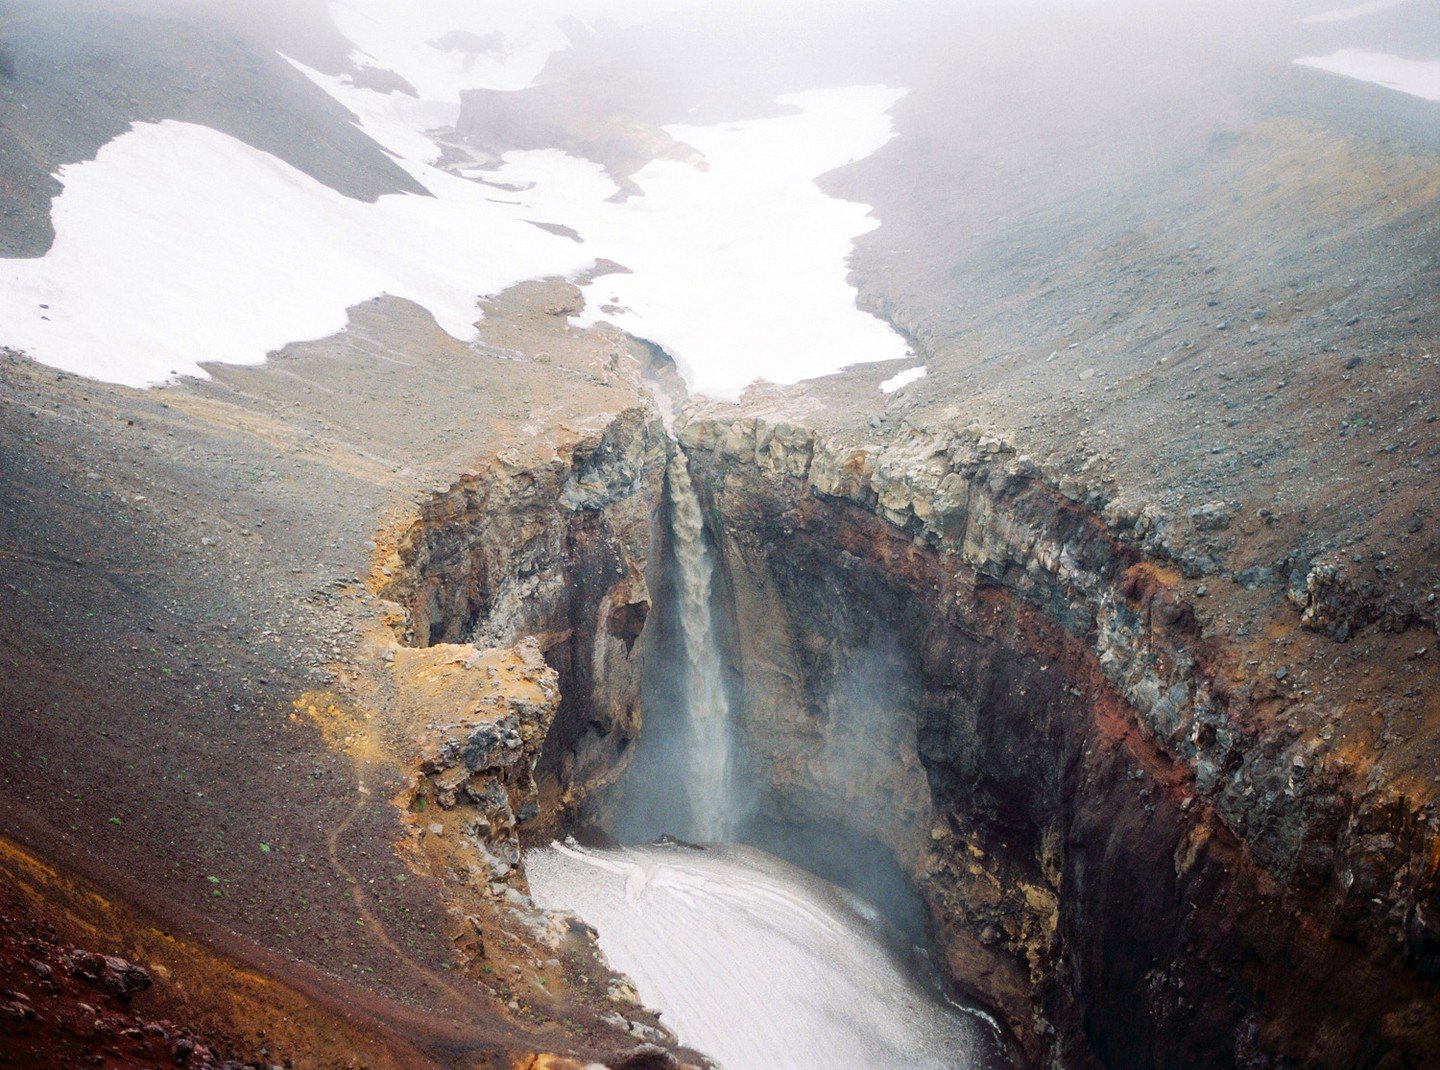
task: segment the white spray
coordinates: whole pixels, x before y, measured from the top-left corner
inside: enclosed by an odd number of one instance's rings
[[[686,788],[693,824],[690,834],[700,841],[723,841],[730,838],[733,814],[730,712],[713,624],[711,589],[714,567],[711,553],[705,542],[703,513],[683,451],[675,449],[666,472],[671,502],[672,530],[679,573],[681,623],[686,660],[686,720],[690,734]]]

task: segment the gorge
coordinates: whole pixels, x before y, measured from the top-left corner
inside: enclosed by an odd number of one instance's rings
[[[14,0],[0,4],[0,1064],[43,1066],[615,1070],[874,1068],[1420,1068],[1440,1062],[1440,356],[1435,214],[1440,202],[1440,115],[1425,82],[1440,23],[1418,0],[1328,10],[1319,0],[763,4],[586,0],[538,4]]]
[[[1211,1066],[1215,1050],[1276,1051],[1310,1065],[1360,1065],[1397,1050],[1421,1061],[1434,1042],[1430,982],[1412,971],[1434,886],[1424,816],[1400,803],[1335,795],[1339,771],[1315,759],[1317,745],[1262,717],[1273,690],[1241,682],[1241,668],[1203,640],[1177,574],[1146,558],[1137,534],[1108,527],[1080,494],[1064,495],[995,438],[904,433],[882,446],[702,404],[681,411],[675,461],[652,457],[649,470],[605,473],[592,456],[576,468],[594,485],[668,486],[676,555],[683,617],[694,612],[694,577],[711,572],[727,640],[734,648],[727,674],[739,697],[735,739],[752,767],[754,805],[781,825],[870,844],[922,897],[942,970],[956,991],[996,1009],[1030,1063]],[[569,740],[551,792],[575,806],[572,823],[623,821],[625,783],[613,783],[639,679],[624,697],[608,692],[570,707],[589,727],[550,737]],[[631,772],[684,786],[693,816],[650,830],[716,840],[728,832],[703,805],[728,795],[696,744],[729,750],[690,704],[684,769],[645,766],[642,746]],[[593,653],[565,641],[570,688],[592,676],[607,644],[567,602],[556,619],[526,620],[523,630],[595,636]],[[1415,858],[1401,882],[1380,886],[1365,868],[1376,835]],[[698,569],[690,488],[676,474],[689,470],[715,550],[714,565]],[[1328,889],[1327,871],[1360,877],[1369,905]],[[1385,1034],[1353,1030],[1357,1001],[1369,1008],[1360,1020],[1389,1022]],[[689,702],[715,688],[686,674]],[[1304,970],[1252,967],[1253,963],[1301,959]],[[1348,978],[1366,969],[1373,985],[1355,993]],[[490,604],[518,604],[503,588],[485,594]],[[659,734],[667,710],[645,704]],[[1322,806],[1339,808],[1323,825],[1313,819]],[[493,616],[479,626],[498,640]],[[473,589],[470,574],[448,581]]]

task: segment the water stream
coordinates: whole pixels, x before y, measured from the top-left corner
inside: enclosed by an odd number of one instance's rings
[[[678,575],[678,594],[685,661],[684,716],[689,739],[685,789],[689,801],[691,828],[682,831],[690,838],[708,842],[726,841],[732,837],[734,816],[731,713],[715,634],[711,594],[714,564],[705,536],[703,512],[682,450],[674,450],[666,473],[671,504],[672,532]]]

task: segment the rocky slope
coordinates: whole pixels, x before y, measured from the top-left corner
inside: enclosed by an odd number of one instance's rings
[[[692,407],[679,434],[703,487],[724,563],[748,740],[756,752],[768,797],[800,821],[833,822],[885,843],[916,880],[929,905],[947,971],[1001,1011],[1030,1057],[1040,1064],[1129,1066],[1422,1065],[1436,1049],[1437,863],[1440,853],[1433,783],[1386,773],[1344,725],[1314,709],[1295,673],[1252,658],[1217,632],[1181,571],[1147,545],[1147,525],[1109,516],[1078,480],[1054,481],[1002,439],[978,431],[940,434],[902,425],[883,441],[804,401],[753,397],[748,407]],[[1265,631],[1333,659],[1333,639],[1301,630],[1317,620],[1315,581],[1272,609]],[[1433,695],[1434,660],[1401,661],[1397,678]],[[1433,622],[1395,637],[1403,648],[1434,646]]]
[[[827,190],[874,206],[881,222],[852,258],[861,302],[906,333],[928,377],[884,396],[889,365],[689,412],[681,430],[721,554],[722,629],[758,784],[754,815],[879,847],[924,896],[945,973],[999,1011],[1032,1062],[1056,1066],[1421,1066],[1440,1052],[1436,797],[1440,763],[1435,484],[1440,467],[1434,219],[1440,196],[1440,120],[1429,103],[1290,66],[1297,53],[1352,45],[1344,30],[1296,24],[1302,6],[1216,2],[976,21],[963,4],[917,25],[886,4],[817,25],[791,10],[588,34],[524,95],[470,94],[442,162],[462,167],[514,148],[564,146],[602,163],[623,186],[650,159],[692,159],[664,126],[775,114],[780,92],[862,82],[909,87],[886,150],[824,178]],[[549,279],[488,298],[478,342],[461,344],[418,307],[388,296],[354,307],[344,332],[150,392],[105,387],[0,351],[0,925],[24,930],[0,954],[30,972],[0,995],[6,1050],[173,1061],[183,1039],[193,1060],[460,1066],[668,1065],[672,1039],[599,962],[584,928],[528,911],[517,849],[574,821],[607,822],[638,736],[643,659],[661,648],[663,435],[639,373],[663,368],[662,354],[607,327],[575,329],[576,289]],[[360,201],[414,188],[404,172],[278,54],[403,95],[394,75],[356,64],[319,3],[170,4],[13,0],[0,20],[0,254],[34,258],[50,247],[57,167],[89,158],[131,122],[180,118],[232,134]],[[77,948],[134,962],[156,981],[128,1010],[97,998]],[[1427,11],[1416,3],[1386,17],[1419,49]]]
[[[632,640],[644,618],[649,494],[644,468],[654,447],[647,397],[634,375],[651,356],[615,332],[571,330],[574,287],[534,282],[489,301],[484,339],[474,345],[456,343],[416,306],[388,298],[354,308],[348,330],[334,337],[292,347],[258,369],[215,368],[210,379],[136,392],[57,373],[4,353],[0,389],[0,809],[9,841],[53,866],[54,880],[37,884],[29,914],[60,927],[69,943],[145,966],[198,958],[201,977],[226,976],[207,964],[218,955],[277,991],[288,985],[354,1017],[355,1036],[329,1028],[324,1012],[298,1018],[282,1043],[266,1043],[285,1011],[231,1001],[224,982],[185,987],[185,1000],[164,1016],[192,1027],[220,1056],[323,1066],[338,1045],[371,1065],[521,1065],[538,1056],[620,1065],[645,1044],[675,1045],[598,962],[588,935],[525,908],[523,879],[512,869],[521,828],[539,804],[583,793],[634,730]],[[495,601],[470,606],[451,622],[439,616],[432,646],[426,571],[459,546],[458,588]],[[159,920],[130,926],[92,922],[56,885],[71,880],[102,889],[115,907]],[[585,706],[560,700],[558,684],[614,696],[593,726]],[[151,930],[181,928],[191,936],[185,955],[157,953],[147,943]],[[437,539],[437,520],[483,487],[491,496]],[[551,733],[582,742],[548,748],[556,764],[532,767]],[[409,622],[419,626],[424,650],[402,643]],[[555,668],[542,665],[540,647],[521,643],[538,634]],[[448,613],[464,601],[435,596]]]

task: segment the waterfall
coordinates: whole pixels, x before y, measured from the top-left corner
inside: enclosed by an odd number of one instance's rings
[[[679,603],[685,660],[685,720],[689,734],[685,788],[691,811],[691,836],[700,841],[722,841],[730,838],[733,815],[730,711],[714,629],[711,593],[714,561],[704,535],[704,517],[683,450],[674,449],[667,471],[675,555],[678,563]]]

